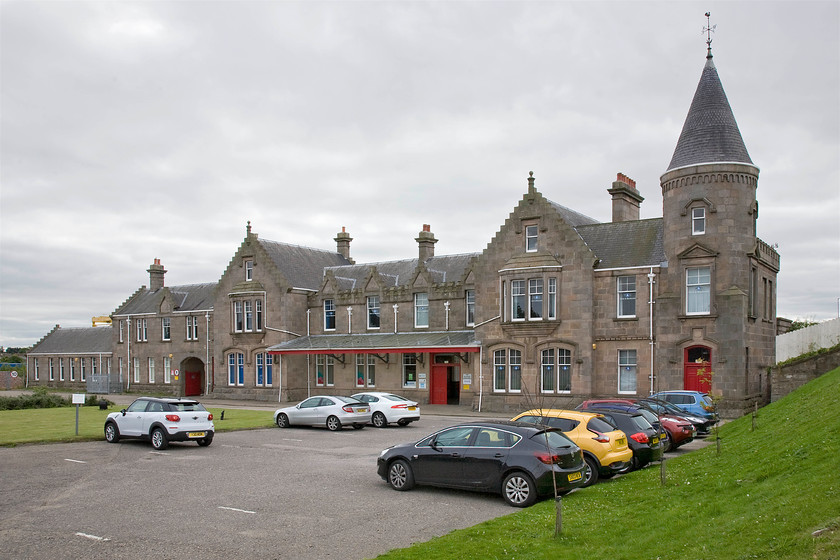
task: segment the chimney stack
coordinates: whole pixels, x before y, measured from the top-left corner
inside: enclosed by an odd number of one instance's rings
[[[337,234],[334,240],[337,244],[337,252],[352,263],[356,262],[350,257],[350,243],[353,239],[351,238],[349,233],[347,233],[343,225],[341,232]]]
[[[430,225],[424,223],[423,228],[416,240],[419,246],[419,259],[421,263],[434,256],[434,244],[438,241],[430,230]]]
[[[156,291],[164,286],[164,274],[167,272],[161,264],[159,258],[155,258],[153,263],[147,271],[150,276],[150,291]]]
[[[636,182],[622,173],[618,173],[616,181],[612,183],[612,188],[607,190],[612,196],[612,222],[637,221],[640,217],[640,204],[644,199],[638,192],[636,188]]]

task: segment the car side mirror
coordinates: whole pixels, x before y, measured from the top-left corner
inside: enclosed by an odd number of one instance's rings
[[[440,448],[436,439],[433,439],[430,443],[430,447],[435,450],[439,452]]]
[[[122,409],[121,412],[123,416],[125,416],[127,412],[127,410],[126,409]]]

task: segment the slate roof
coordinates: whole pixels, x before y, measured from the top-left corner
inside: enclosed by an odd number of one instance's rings
[[[658,266],[666,260],[663,242],[663,218],[654,218],[643,220],[597,224],[578,226],[576,230],[583,240],[599,260],[596,269],[603,269],[642,266]]]
[[[451,331],[396,333],[317,335],[302,337],[269,347],[268,352],[289,353],[339,354],[344,353],[382,353],[406,351],[415,352],[432,349],[437,350],[464,351],[478,351],[479,347],[475,342],[475,333],[471,331]]]
[[[709,52],[707,60],[670,164],[668,170],[697,164],[723,162],[752,164],[711,56]]]
[[[347,290],[361,287],[361,283],[367,278],[370,268],[374,267],[385,283],[386,287],[392,287],[405,285],[412,280],[419,264],[419,258],[403,260],[328,267],[324,270],[333,271],[340,289]],[[463,276],[473,258],[477,257],[480,253],[466,253],[464,254],[448,255],[431,257],[425,261],[425,267],[429,273],[434,283],[455,282],[459,281]]]
[[[111,354],[112,326],[101,326],[99,327],[75,328],[57,328],[47,335],[31,349],[28,355],[64,354]]]
[[[292,287],[316,290],[320,288],[323,281],[323,274],[326,267],[345,265],[351,265],[350,261],[338,253],[268,240],[258,239],[259,242],[275,265]]]
[[[115,311],[113,315],[118,316],[142,314],[153,314],[158,312],[163,290],[169,290],[173,297],[175,311],[183,312],[194,312],[212,310],[214,305],[214,293],[217,283],[203,283],[186,285],[164,287],[154,291],[147,289],[140,290]]]
[[[549,202],[567,223],[574,227],[581,225],[594,224],[600,223],[596,219],[592,218],[566,207],[549,200]]]

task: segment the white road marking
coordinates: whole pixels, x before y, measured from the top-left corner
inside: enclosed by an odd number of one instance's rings
[[[86,464],[87,462],[85,461],[70,459],[65,458],[65,461],[77,463]]]
[[[82,532],[76,532],[75,535],[78,536],[84,537],[93,540],[103,542],[110,541],[110,539],[108,538],[98,536],[84,533]]]
[[[239,512],[243,513],[254,514],[257,512],[253,511],[252,511],[236,508],[222,506],[218,506],[218,509],[220,509]]]
[[[151,451],[148,453],[153,454],[163,455],[167,455],[170,453],[165,452],[155,451]]]

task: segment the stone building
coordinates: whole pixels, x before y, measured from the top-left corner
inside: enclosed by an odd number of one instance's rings
[[[33,346],[27,354],[27,377],[28,385],[67,389],[83,389],[89,384],[98,388],[102,392],[107,392],[111,389],[121,390],[119,386],[109,387],[112,370],[112,328],[108,326],[81,328],[62,328],[58,325]]]
[[[604,224],[553,201],[539,190],[532,173],[524,194],[481,253],[435,255],[436,239],[428,224],[417,234],[417,257],[358,265],[350,256],[351,235],[342,229],[335,237],[335,250],[321,250],[261,239],[247,224],[246,236],[217,282],[165,288],[163,267],[157,259],[149,269],[150,287],[142,287],[113,312],[112,374],[134,390],[296,402],[314,393],[349,394],[365,388],[397,392],[423,403],[472,405],[476,409],[509,413],[533,405],[571,407],[587,397],[644,396],[662,389],[706,390],[720,399],[724,414],[736,415],[770,398],[765,370],[775,362],[775,297],[779,254],[756,236],[758,170],[748,154],[709,50],[699,83],[673,154],[659,182],[663,197],[662,218],[640,219],[641,193],[634,181],[621,172],[606,189],[612,204],[612,220]]]

